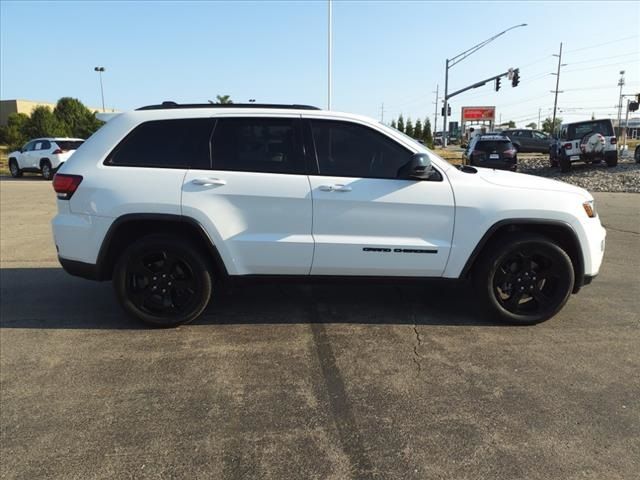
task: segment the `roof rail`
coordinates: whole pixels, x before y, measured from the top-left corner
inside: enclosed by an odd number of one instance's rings
[[[209,103],[195,104],[179,104],[173,101],[165,101],[160,104],[144,106],[136,109],[137,110],[151,110],[174,109],[208,108],[245,108],[268,109],[283,109],[306,110],[321,110],[317,107],[308,105],[288,104],[272,104],[250,103],[242,103],[220,104]]]

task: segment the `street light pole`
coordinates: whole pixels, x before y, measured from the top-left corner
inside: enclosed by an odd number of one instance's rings
[[[328,86],[327,109],[331,111],[332,101],[332,0],[328,0]]]
[[[434,121],[433,134],[433,138],[435,138],[437,131],[437,124],[438,112],[437,114],[438,107],[439,87],[438,83],[436,89],[435,93],[436,95],[435,104]]]
[[[620,145],[620,141],[622,136],[621,133],[621,115],[623,98],[622,91],[623,87],[625,84],[625,79],[624,77],[625,71],[621,69],[620,74],[621,76],[619,80],[618,85],[620,88],[619,98],[618,113],[618,129],[617,144]]]
[[[99,73],[100,82],[101,94],[102,106],[103,114],[105,111],[104,95],[103,88],[102,74],[105,70],[105,68],[101,66],[98,66],[94,68],[94,72],[95,71]]]
[[[520,24],[511,27],[474,46],[450,59],[446,59],[445,78],[444,107],[443,143],[444,148],[447,146],[447,129],[448,107],[448,101],[450,97],[448,93],[448,70],[475,52],[509,31],[516,28],[527,26],[527,24]]]

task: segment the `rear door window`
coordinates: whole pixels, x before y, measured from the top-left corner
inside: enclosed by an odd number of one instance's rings
[[[177,119],[146,122],[135,128],[111,153],[105,161],[105,165],[144,167],[175,168],[210,168],[209,140],[214,122],[210,119]]]
[[[249,118],[224,118],[218,119],[213,135],[211,144],[212,158],[212,169],[217,170],[293,174],[302,174],[306,171],[299,126],[299,119],[291,118]]]

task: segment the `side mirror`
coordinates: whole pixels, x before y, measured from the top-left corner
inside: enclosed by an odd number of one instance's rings
[[[407,163],[398,170],[398,178],[430,179],[433,169],[431,164],[431,160],[428,154],[424,153],[415,153]]]

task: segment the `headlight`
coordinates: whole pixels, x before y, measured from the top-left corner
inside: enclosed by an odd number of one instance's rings
[[[596,217],[597,213],[596,212],[594,200],[591,200],[583,203],[583,207],[588,217],[592,218]]]

